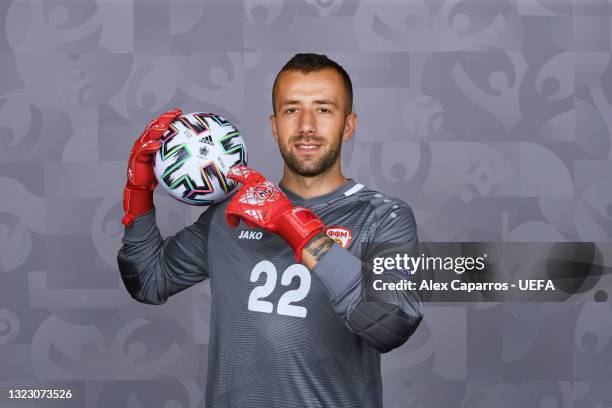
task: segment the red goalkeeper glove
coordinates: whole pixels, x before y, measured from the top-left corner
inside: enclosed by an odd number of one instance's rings
[[[127,227],[131,227],[135,218],[149,211],[153,208],[153,192],[157,184],[152,162],[153,162],[153,156],[161,147],[160,139],[169,127],[170,123],[182,114],[182,110],[177,108],[161,115],[149,123],[141,135],[136,141],[133,147],[128,161],[127,180],[123,196],[123,205],[125,214],[121,222]]]
[[[248,226],[261,228],[267,231],[278,234],[285,239],[294,250],[297,262],[300,262],[303,248],[317,233],[324,231],[325,225],[312,211],[304,207],[294,206],[282,191],[276,185],[254,170],[243,166],[235,166],[230,171],[227,177],[235,181],[243,184],[231,200],[226,209],[226,221],[231,228],[237,227],[241,218]]]

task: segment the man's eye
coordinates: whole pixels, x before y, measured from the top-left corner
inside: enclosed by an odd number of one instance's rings
[[[292,108],[287,108],[286,111],[288,113],[295,113],[297,110],[297,108],[291,107]]]
[[[328,113],[331,111],[327,108],[322,107],[318,110],[320,110],[320,112],[324,113]]]

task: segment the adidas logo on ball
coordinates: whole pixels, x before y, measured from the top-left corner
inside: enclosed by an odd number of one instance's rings
[[[212,137],[212,135],[208,135],[200,139],[199,142],[201,143],[205,143],[209,145],[213,146],[214,144]]]

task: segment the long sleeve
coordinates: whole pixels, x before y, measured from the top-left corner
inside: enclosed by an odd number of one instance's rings
[[[201,281],[208,277],[207,258],[207,246],[209,222],[209,211],[205,211],[194,224],[186,227],[173,236],[163,239],[155,222],[155,209],[137,218],[131,228],[125,228],[122,246],[117,257],[120,273],[127,290],[134,299],[144,303],[155,304],[162,304],[166,302],[168,297]]]
[[[398,282],[411,277],[403,270],[387,270],[379,275],[374,275],[370,265],[375,257],[393,256],[396,252],[415,255],[418,250],[418,241],[414,216],[409,206],[398,200],[399,205],[389,206],[391,210],[384,212],[378,221],[372,237],[364,251],[361,260],[336,244],[318,263],[312,272],[323,282],[329,293],[335,312],[344,319],[349,330],[365,339],[368,343],[381,352],[387,352],[403,344],[415,331],[423,317],[421,299],[418,292],[407,290],[393,290],[375,291],[371,289],[373,279],[389,282]]]

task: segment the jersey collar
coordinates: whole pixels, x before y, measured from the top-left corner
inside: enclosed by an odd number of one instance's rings
[[[294,204],[305,206],[311,206],[329,201],[343,195],[357,184],[354,180],[349,178],[346,182],[335,190],[329,193],[316,197],[305,199],[289,190],[280,181],[278,184],[279,187]]]

